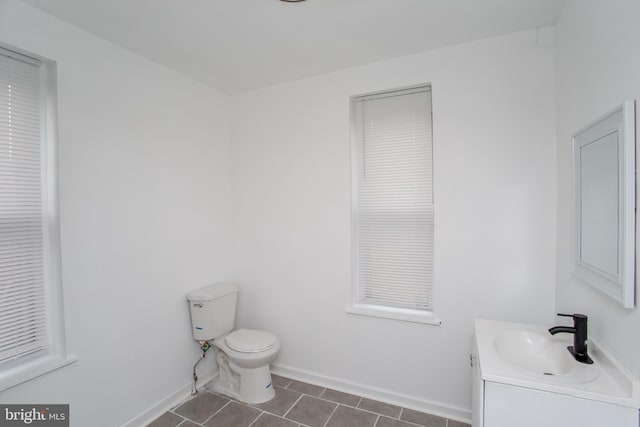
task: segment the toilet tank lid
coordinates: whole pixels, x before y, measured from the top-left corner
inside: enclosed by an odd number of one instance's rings
[[[187,294],[187,299],[190,301],[210,301],[239,291],[238,286],[232,283],[225,282],[221,282],[216,284],[204,287],[193,291]]]

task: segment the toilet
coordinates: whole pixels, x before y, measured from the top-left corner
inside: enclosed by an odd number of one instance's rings
[[[212,385],[213,390],[243,402],[252,404],[263,403],[273,398],[275,393],[272,383],[269,363],[277,356],[280,346],[277,337],[269,332],[255,329],[240,329],[234,330],[237,299],[239,289],[236,284],[223,282],[192,291],[187,296],[190,308],[193,336],[195,340],[201,342],[208,341],[214,348],[219,369],[219,375]]]

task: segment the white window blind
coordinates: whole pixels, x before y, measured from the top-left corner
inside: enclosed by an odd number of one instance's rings
[[[432,123],[430,86],[389,92],[354,99],[354,120],[353,161],[354,183],[355,284],[354,303],[428,311],[432,310],[433,220],[432,169]]]
[[[42,96],[40,70],[38,61],[0,49],[0,365],[48,348],[44,275],[44,226],[46,217],[43,208],[43,172],[44,158],[41,126],[42,116]]]

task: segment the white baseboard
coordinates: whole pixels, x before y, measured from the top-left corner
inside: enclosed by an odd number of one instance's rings
[[[156,403],[133,418],[122,424],[121,427],[142,427],[147,425],[167,411],[186,400],[191,396],[192,382],[189,382]],[[198,381],[197,387],[199,390],[208,383],[217,377],[218,373],[217,371],[200,376],[201,377]]]
[[[471,414],[470,410],[452,406],[415,397],[383,389],[352,382],[296,368],[271,364],[271,370],[274,374],[300,381],[348,393],[358,395],[402,407],[428,413],[466,423],[471,423]]]

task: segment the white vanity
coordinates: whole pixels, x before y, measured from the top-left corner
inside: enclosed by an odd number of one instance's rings
[[[640,383],[612,357],[591,340],[589,344],[589,353],[594,363],[590,365],[577,362],[567,350],[567,346],[572,344],[572,337],[568,334],[549,335],[548,327],[477,319],[475,323],[475,345],[471,360],[473,368],[473,396],[472,409],[473,427],[626,427],[639,427]]]

